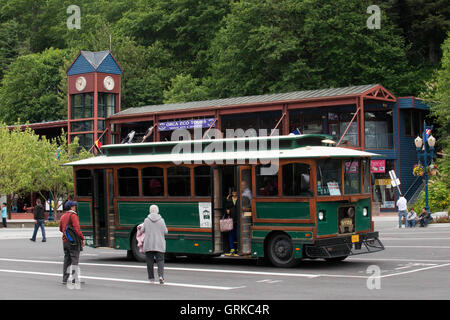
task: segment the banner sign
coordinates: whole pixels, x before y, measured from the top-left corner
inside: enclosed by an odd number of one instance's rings
[[[206,119],[184,120],[175,121],[159,122],[158,125],[158,130],[161,131],[170,131],[180,129],[206,128],[208,128],[214,123],[215,119],[216,118],[206,118]]]
[[[211,202],[199,202],[198,205],[199,210],[200,228],[211,228],[212,224],[211,218],[212,216]]]
[[[371,160],[371,173],[385,173],[386,171],[386,160]]]

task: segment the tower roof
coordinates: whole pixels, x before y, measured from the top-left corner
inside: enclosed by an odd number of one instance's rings
[[[116,74],[122,74],[122,69],[114,58],[109,50],[104,51],[99,51],[95,52],[89,51],[81,51],[77,57],[67,71],[67,75],[71,75],[94,72],[100,72]]]

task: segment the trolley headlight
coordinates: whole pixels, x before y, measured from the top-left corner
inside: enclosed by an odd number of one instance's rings
[[[363,208],[363,216],[366,217],[368,216],[368,209],[367,208]]]
[[[319,221],[321,221],[325,220],[325,212],[323,211],[319,211],[318,216]]]

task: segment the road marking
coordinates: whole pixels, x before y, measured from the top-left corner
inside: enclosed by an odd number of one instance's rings
[[[402,272],[391,274],[381,276],[378,278],[384,278],[389,277],[402,275],[417,272],[431,269],[444,267],[449,266],[450,266],[450,263],[446,263],[448,264],[436,265],[432,266],[418,269]]]
[[[447,238],[379,238],[384,241],[397,240],[417,240],[421,241],[426,240],[450,240],[450,237],[445,237]]]
[[[449,232],[448,231],[444,231],[440,232],[441,231],[429,232],[412,231],[410,232],[401,233],[397,232],[379,232],[381,238],[384,235],[399,235],[397,236],[406,235],[413,235],[432,234],[444,234],[448,235]]]
[[[349,257],[348,260],[354,260],[371,262],[372,261],[382,261],[380,262],[387,261],[402,261],[421,262],[432,262],[445,263],[449,263],[450,261],[450,260],[438,260],[424,259],[420,259],[400,258],[361,258]]]
[[[450,249],[450,246],[383,246],[386,248],[423,248],[440,249]]]
[[[274,272],[249,271],[245,270],[214,269],[191,268],[171,267],[166,267],[165,265],[164,269],[167,270],[179,271],[198,272],[226,273],[235,274],[260,275],[281,276],[298,277],[315,278],[320,276],[316,274],[288,273]],[[80,262],[79,265],[92,266],[109,267],[128,268],[147,269],[146,265],[128,265],[114,264],[92,263],[84,263]],[[54,264],[63,264],[63,262],[52,261],[36,260],[15,259],[1,258],[0,257],[0,261],[19,262],[35,263]]]
[[[245,288],[245,286],[237,287],[212,286],[210,285],[199,285],[195,284],[177,283],[165,282],[163,286],[173,286],[195,288],[207,289],[222,290],[231,290],[236,289]],[[135,283],[150,284],[148,281],[140,280],[127,279],[113,278],[97,277],[89,276],[81,276],[80,279],[86,279],[106,281],[120,282]],[[35,275],[52,276],[56,276],[61,277],[61,274],[49,273],[38,272],[30,271],[10,270],[0,269],[0,272],[9,273],[24,274]]]

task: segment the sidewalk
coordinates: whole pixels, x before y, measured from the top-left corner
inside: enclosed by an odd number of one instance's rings
[[[0,229],[0,240],[19,239],[30,239],[33,234],[34,228],[31,228],[4,228]],[[62,236],[61,232],[60,232],[58,227],[45,227],[46,238],[57,238]],[[41,241],[42,237],[41,230],[38,230],[37,237],[37,241]]]

